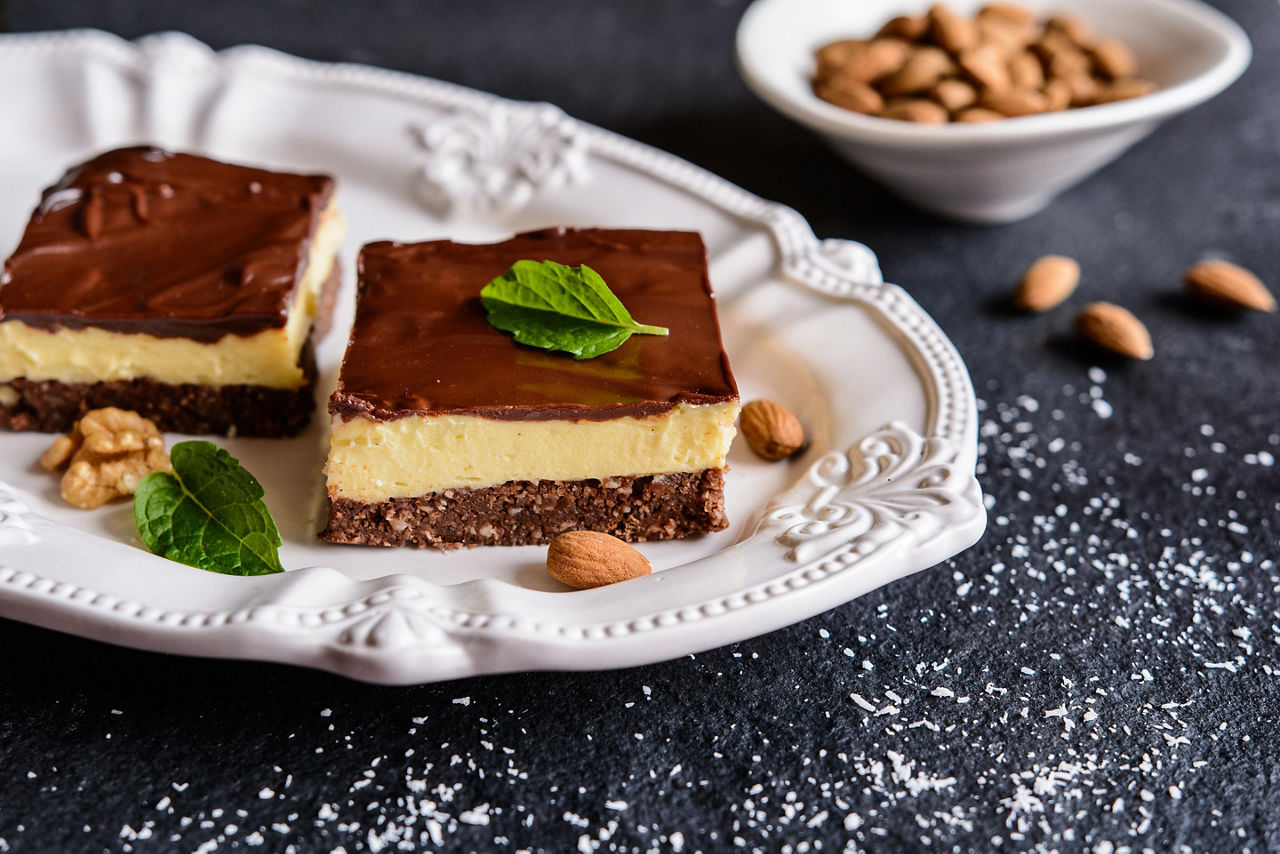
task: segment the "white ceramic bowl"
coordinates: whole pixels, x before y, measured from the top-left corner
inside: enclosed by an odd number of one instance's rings
[[[1141,74],[1162,87],[1153,94],[1124,102],[982,124],[923,125],[863,116],[819,100],[810,90],[814,49],[839,38],[869,37],[890,17],[925,10],[928,0],[758,0],[746,11],[737,32],[737,54],[741,73],[751,89],[776,109],[821,134],[843,156],[915,205],[953,218],[978,223],[1005,223],[1025,218],[1043,209],[1059,193],[1103,166],[1150,132],[1163,119],[1206,101],[1230,85],[1246,68],[1252,55],[1249,40],[1239,26],[1218,11],[1192,0],[1020,0],[1041,14],[1066,10],[1091,24],[1096,32],[1124,40],[1137,55]],[[950,5],[961,14],[974,14],[982,0],[953,0]]]

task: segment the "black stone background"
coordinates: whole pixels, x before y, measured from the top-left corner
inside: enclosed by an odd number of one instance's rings
[[[983,542],[952,561],[783,631],[684,659],[620,672],[516,675],[386,689],[286,666],[195,660],[118,649],[6,621],[0,626],[0,850],[397,850],[686,850],[837,851],[847,849],[1280,850],[1280,750],[1274,740],[1280,691],[1280,572],[1276,567],[1280,440],[1280,317],[1212,315],[1180,297],[1180,272],[1207,252],[1256,268],[1279,291],[1280,5],[1264,0],[1217,0],[1254,39],[1256,58],[1243,79],[1215,101],[1178,118],[1030,221],[995,229],[954,225],[905,208],[747,92],[735,73],[731,43],[745,0],[675,0],[408,2],[3,0],[10,31],[95,26],[129,37],[179,28],[217,47],[255,41],[316,59],[360,61],[430,75],[516,98],[550,100],[574,115],[674,152],[805,214],[820,236],[857,238],[877,250],[888,279],[904,284],[958,344],[983,399],[980,477],[994,504]],[[1085,282],[1070,306],[1110,297],[1144,317],[1157,343],[1154,361],[1128,365],[1084,348],[1070,334],[1071,307],[1036,318],[1010,314],[1004,300],[1022,267],[1051,250],[1080,258]]]

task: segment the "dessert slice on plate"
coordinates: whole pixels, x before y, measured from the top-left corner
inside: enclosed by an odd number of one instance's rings
[[[723,476],[739,406],[737,389],[723,349],[702,239],[693,232],[549,228],[485,246],[439,241],[415,244],[372,243],[361,251],[356,320],[329,409],[332,421],[331,446],[326,466],[331,515],[321,538],[338,543],[448,547],[541,543],[566,530],[600,530],[633,541],[687,536],[725,528]],[[480,293],[484,286],[523,259],[592,268],[638,319],[670,329],[667,337],[635,336],[604,356],[581,360],[524,346],[488,324]]]
[[[335,256],[344,231],[331,177],[274,172],[139,146],[104,153],[73,169],[45,192],[0,280],[0,425],[19,430],[65,431],[87,409],[109,406],[135,410],[170,432],[286,436],[303,428],[312,414],[315,367],[310,338],[315,324],[326,320],[339,282]]]

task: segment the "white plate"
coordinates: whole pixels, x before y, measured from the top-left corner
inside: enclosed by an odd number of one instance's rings
[[[543,548],[483,548],[444,553],[331,546],[315,541],[324,448],[323,417],[298,440],[225,440],[224,444],[261,479],[284,538],[284,575],[245,579],[204,572],[151,556],[137,541],[128,503],[92,513],[68,508],[36,461],[48,435],[0,434],[0,615],[109,642],[169,652],[292,662],[382,683],[411,683],[514,670],[620,667],[663,660],[761,634],[816,614],[953,555],[978,540],[986,520],[974,473],[977,416],[971,383],[953,346],[905,291],[881,281],[875,257],[860,243],[816,240],[802,217],[667,154],[571,119],[548,105],[516,103],[436,81],[366,67],[314,63],[253,46],[216,53],[187,37],[170,33],[129,43],[95,31],[2,37],[0,63],[6,131],[0,141],[0,245],[13,246],[39,191],[70,164],[112,146],[147,141],[242,162],[336,174],[351,229],[344,251],[344,298],[335,329],[319,350],[323,385],[332,386],[351,315],[352,261],[360,244],[377,238],[489,240],[552,223],[699,230],[707,241],[726,343],[744,398],[775,397],[795,410],[810,430],[813,446],[801,460],[767,465],[736,443],[727,482],[730,530],[689,541],[644,544],[656,574],[595,591],[569,592],[545,575]]]

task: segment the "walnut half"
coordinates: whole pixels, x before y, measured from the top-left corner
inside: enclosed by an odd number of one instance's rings
[[[151,421],[132,411],[109,407],[89,411],[76,423],[69,435],[58,437],[41,457],[41,466],[50,471],[66,470],[61,482],[62,496],[73,506],[88,509],[96,508],[118,497],[133,494],[141,480],[150,472],[171,470],[162,434]]]

